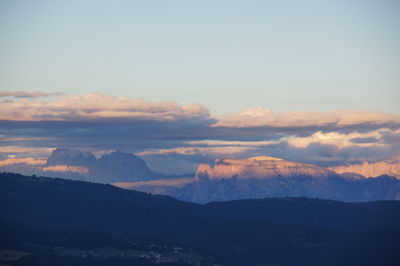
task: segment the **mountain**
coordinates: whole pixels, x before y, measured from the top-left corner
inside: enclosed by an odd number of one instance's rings
[[[196,179],[207,179],[212,180],[236,178],[237,179],[260,179],[278,177],[310,176],[319,177],[326,177],[333,174],[333,171],[313,165],[288,161],[279,158],[264,156],[257,157],[253,157],[245,159],[216,159],[213,168],[208,164],[200,164],[196,173]]]
[[[118,151],[105,155],[97,160],[95,164],[89,169],[88,175],[91,179],[97,181],[95,182],[109,183],[118,181],[123,182],[134,181],[132,180],[143,181],[150,180],[165,177],[165,175],[160,174],[152,172],[147,166],[145,161],[139,157],[133,154],[129,153],[123,153]]]
[[[357,164],[342,166],[338,166],[330,167],[328,168],[332,170],[339,174],[348,172],[355,173],[362,175],[366,177],[376,177],[385,174],[396,177],[396,178],[400,179],[400,163],[379,162],[371,163],[365,162],[361,164]]]
[[[119,182],[127,182],[151,180],[166,177],[165,175],[159,174],[152,171],[148,168],[144,160],[134,154],[121,152],[117,151],[104,155],[98,159],[91,153],[77,150],[61,148],[56,148],[51,154],[48,159],[46,165],[41,169],[48,173],[60,177],[68,178],[72,179],[104,183]]]
[[[91,168],[96,162],[96,158],[92,153],[71,149],[62,148],[58,148],[54,150],[53,150],[50,156],[48,157],[46,165],[49,166],[65,165],[70,166],[79,166]]]
[[[270,157],[255,157],[241,160],[225,159],[217,159],[213,166],[205,163],[200,165],[192,182],[185,182],[179,186],[167,184],[143,182],[131,184],[132,188],[142,191],[172,196],[181,200],[192,202],[203,203],[214,201],[222,201],[242,199],[273,197],[306,197],[328,199],[353,202],[358,201],[389,200],[400,199],[400,180],[386,175],[371,179],[355,174],[338,174],[331,170],[313,165],[287,161],[282,159]],[[115,184],[128,188],[130,184]]]
[[[29,175],[50,175],[55,177],[94,182],[108,183],[117,182],[125,182],[146,181],[163,178],[169,178],[173,177],[162,174],[153,172],[147,165],[143,159],[131,153],[126,153],[118,151],[113,152],[104,155],[97,159],[93,153],[74,149],[60,148],[55,148],[47,159],[48,160],[40,159],[40,160],[32,158],[11,159],[0,161],[0,171],[19,173]]]
[[[396,265],[400,259],[398,248],[400,241],[400,201],[349,203],[301,198],[285,198],[218,202],[202,205],[183,202],[166,196],[160,196],[122,189],[108,185],[41,177],[33,177],[3,173],[0,177],[0,250],[23,257],[6,263],[12,265],[218,265],[267,265],[271,264],[290,265]],[[0,264],[3,258],[0,253]]]

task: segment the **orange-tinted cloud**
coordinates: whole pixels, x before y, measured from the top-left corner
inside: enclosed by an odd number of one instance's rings
[[[189,183],[195,182],[194,178],[176,178],[172,179],[161,179],[149,181],[141,182],[117,182],[112,184],[118,187],[127,189],[131,189],[142,186],[168,186],[179,187]]]
[[[87,167],[80,166],[76,166],[58,165],[54,165],[52,166],[47,166],[42,168],[43,171],[62,172],[70,172],[83,174],[87,174],[89,170]]]
[[[29,158],[10,158],[3,160],[0,161],[0,166],[4,166],[18,164],[38,165],[43,165],[45,164],[47,160],[38,158],[27,157]]]
[[[209,112],[205,107],[199,104],[185,105],[180,105],[175,102],[147,102],[141,99],[135,99],[127,97],[119,97],[107,96],[100,94],[87,94],[83,96],[77,95],[64,97],[51,101],[33,101],[28,99],[24,99],[15,101],[4,101],[0,110],[0,120],[27,121],[42,121],[46,120],[55,121],[82,121],[104,119],[116,119],[114,118],[160,121],[177,121],[191,119],[205,119],[209,118]]]
[[[50,154],[53,149],[54,148],[38,147],[31,147],[13,146],[4,146],[0,147],[0,153],[9,153],[11,154],[16,153],[20,153],[39,154]]]
[[[392,123],[400,125],[400,116],[398,115],[387,114],[375,111],[376,112],[357,111],[339,110],[325,113],[321,112],[292,112],[276,113],[264,108],[259,107],[246,109],[234,115],[228,115],[217,117],[218,122],[213,126],[218,127],[231,127],[235,128],[256,127],[319,127],[324,126],[339,127],[366,124],[383,124]]]
[[[175,102],[147,102],[141,99],[108,96],[98,93],[92,94],[67,96],[50,101],[37,101],[29,99],[23,99],[11,101],[4,101],[0,110],[0,120],[23,121],[86,121],[110,119],[133,120],[167,121],[168,122],[200,119],[209,121],[213,127],[247,128],[256,127],[269,127],[280,128],[288,127],[292,128],[307,127],[327,127],[336,128],[367,124],[379,125],[392,124],[400,126],[400,116],[382,113],[377,111],[370,112],[364,111],[340,110],[328,112],[292,112],[276,113],[270,110],[259,107],[246,109],[234,115],[212,116],[207,108],[200,104],[180,105]],[[4,92],[3,95],[17,95],[21,92]]]

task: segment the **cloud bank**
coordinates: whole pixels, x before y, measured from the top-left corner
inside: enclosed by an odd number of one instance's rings
[[[97,121],[114,119],[129,120],[173,121],[202,119],[206,119],[210,117],[209,111],[203,106],[199,104],[185,105],[180,105],[174,102],[159,102],[157,103],[147,102],[141,99],[134,99],[126,97],[119,97],[107,96],[100,94],[88,94],[83,96],[78,95],[65,97],[52,101],[34,101],[26,99],[15,101],[7,101],[2,103],[2,108],[0,114],[0,120],[27,121]]]
[[[0,107],[0,159],[15,155],[19,158],[44,156],[56,147],[77,148],[99,153],[109,150],[119,150],[136,153],[143,157],[155,170],[171,172],[179,168],[183,174],[192,171],[200,162],[210,162],[218,158],[243,158],[266,155],[325,166],[354,163],[386,161],[398,162],[400,157],[400,116],[373,111],[338,110],[329,112],[294,112],[276,113],[264,108],[251,108],[232,115],[218,116],[212,115],[206,107],[200,104],[182,105],[175,102],[148,102],[142,99],[108,96],[100,94],[66,96],[49,101],[40,101],[34,98],[14,99],[3,101]],[[15,92],[10,96],[19,94]]]
[[[258,107],[246,109],[234,115],[227,115],[219,117],[217,123],[213,126],[220,127],[232,127],[236,128],[257,127],[320,127],[339,128],[360,125],[400,125],[400,116],[396,115],[386,114],[376,111],[372,112],[360,111],[338,110],[326,113],[316,112],[295,112],[275,113],[267,109]]]

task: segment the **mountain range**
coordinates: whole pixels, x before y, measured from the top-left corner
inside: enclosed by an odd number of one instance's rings
[[[362,201],[400,199],[400,180],[387,175],[383,175],[376,178],[369,178],[353,173],[347,173],[339,174],[329,169],[309,164],[288,161],[278,158],[264,156],[244,159],[221,159],[215,160],[214,164],[201,164],[192,180],[184,179],[178,180],[174,183],[152,182],[115,183],[118,187],[128,188],[153,193],[167,195],[186,201],[201,203],[213,201],[222,201],[255,198],[276,197],[304,197],[330,199],[345,201]]]
[[[326,200],[299,198],[285,198],[244,200],[224,202],[215,202],[203,205],[184,202],[168,197],[121,189],[114,186],[62,179],[41,177],[34,177],[3,173],[0,176],[0,253],[0,263],[13,265],[211,265],[396,265],[400,259],[398,249],[400,242],[400,201],[382,201],[359,203],[348,203]]]
[[[16,172],[31,175],[49,175],[64,178],[104,183],[146,181],[183,176],[182,175],[167,175],[151,170],[143,159],[131,153],[116,151],[104,154],[98,158],[91,152],[74,149],[60,148],[55,148],[47,159],[22,158],[18,159],[6,159],[0,161],[0,171],[11,172]],[[220,162],[224,161],[229,163],[230,167],[234,167],[235,163],[238,170],[244,165],[243,161],[251,162],[252,168],[248,163],[246,169],[247,173],[241,173],[247,176],[254,177],[258,175],[267,176],[271,176],[274,172],[279,176],[286,175],[281,168],[286,168],[286,171],[292,172],[294,167],[298,169],[296,175],[304,169],[310,172],[306,174],[312,175],[325,173],[329,170],[339,174],[344,174],[349,176],[349,173],[361,175],[368,178],[383,175],[393,176],[400,179],[400,164],[396,162],[386,162],[384,161],[372,163],[365,162],[361,164],[340,165],[327,167],[320,167],[310,164],[291,162],[278,158],[266,156],[260,156],[236,161],[228,158],[222,159],[218,159],[212,163],[213,166],[217,162],[218,168],[213,171],[212,176],[226,178],[233,173],[228,173],[224,174]],[[202,169],[209,171],[207,167],[211,164],[200,164],[198,168],[197,172]],[[194,176],[194,170],[192,174],[183,175],[186,177]],[[264,163],[269,160],[268,166]],[[179,164],[175,167],[179,168]]]
[[[110,183],[123,188],[132,189],[157,194],[169,195],[181,200],[199,203],[253,198],[276,197],[304,197],[351,201],[393,200],[400,199],[400,181],[397,170],[398,165],[386,163],[365,164],[356,166],[347,166],[327,168],[309,164],[290,161],[279,158],[264,156],[253,157],[244,159],[217,159],[211,164],[200,164],[195,174],[183,176],[168,176],[151,170],[143,159],[133,154],[115,151],[96,158],[93,153],[62,148],[56,148],[51,154],[46,161],[39,165],[27,165],[19,164],[0,166],[0,171],[17,172],[25,174],[46,175],[57,177],[101,183]],[[370,173],[374,178],[357,174],[360,173]],[[375,176],[379,173],[389,173],[395,176],[385,175]]]

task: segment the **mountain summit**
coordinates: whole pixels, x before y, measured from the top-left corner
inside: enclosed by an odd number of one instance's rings
[[[265,156],[258,156],[245,159],[219,159],[215,160],[214,166],[207,164],[200,164],[196,173],[196,179],[208,179],[212,180],[238,178],[239,179],[245,179],[281,177],[307,176],[320,177],[325,177],[336,174],[333,171],[320,167],[314,165],[288,161],[280,158]]]
[[[46,165],[41,169],[50,174],[59,177],[68,177],[68,178],[88,181],[105,183],[118,182],[124,182],[145,181],[165,177],[164,175],[156,173],[149,169],[145,161],[141,158],[131,153],[126,153],[117,151],[104,155],[98,159],[92,153],[73,149],[57,148],[51,154],[48,159]]]
[[[155,173],[150,170],[147,166],[146,162],[141,158],[133,154],[116,151],[106,155],[97,160],[95,165],[91,168],[89,172],[89,176],[98,182],[108,183],[113,181],[111,180],[117,180],[121,182],[128,182],[134,180],[148,180],[165,177],[160,174]]]
[[[94,155],[90,152],[86,152],[73,149],[61,148],[56,148],[56,149],[52,151],[51,155],[48,157],[46,165],[49,166],[63,165],[72,166],[81,166],[90,167],[94,165],[96,161],[96,159]]]

